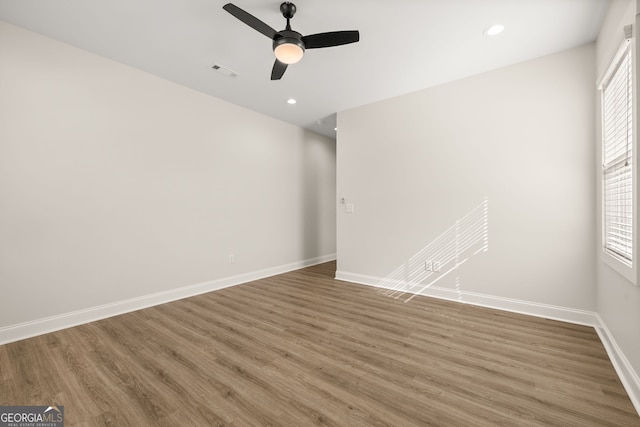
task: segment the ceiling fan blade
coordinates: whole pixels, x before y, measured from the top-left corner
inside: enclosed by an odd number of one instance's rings
[[[273,40],[278,32],[268,25],[252,15],[240,8],[231,3],[227,3],[222,8],[232,15],[252,28],[258,31]]]
[[[271,80],[277,80],[281,79],[286,70],[288,66],[287,64],[283,63],[276,59],[276,60],[273,67],[271,76]]]
[[[356,30],[352,31],[340,31],[321,33],[301,37],[306,49],[322,48],[342,45],[357,42],[359,41],[359,31]]]

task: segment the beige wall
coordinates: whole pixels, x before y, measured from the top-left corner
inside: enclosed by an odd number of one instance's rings
[[[322,136],[204,95],[126,66],[0,22],[0,290],[0,329],[11,325],[218,279],[335,254],[335,142]],[[235,256],[235,264],[228,264],[229,253]]]
[[[594,163],[595,46],[593,44],[340,113],[338,117],[338,198],[344,197],[354,205],[354,214],[346,213],[342,205],[338,209],[338,277],[370,282],[387,277],[486,199],[488,203],[488,232],[489,250],[473,256],[457,270],[442,276],[434,286],[462,293],[473,293],[582,310],[595,311],[595,198]]]

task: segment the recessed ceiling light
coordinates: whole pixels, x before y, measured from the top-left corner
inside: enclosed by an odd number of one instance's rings
[[[298,102],[295,99],[291,98],[287,100],[287,103],[291,105],[295,104]]]
[[[504,31],[505,27],[500,24],[496,24],[491,26],[484,30],[483,34],[489,36],[494,36],[499,34]]]
[[[339,129],[336,127],[335,126],[334,131],[337,131]]]

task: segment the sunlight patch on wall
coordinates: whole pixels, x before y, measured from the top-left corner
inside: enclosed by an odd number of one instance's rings
[[[474,208],[408,260],[376,285],[383,289],[379,292],[386,296],[398,299],[408,294],[412,294],[404,301],[407,302],[444,278],[455,273],[455,289],[458,295],[458,300],[462,302],[462,294],[461,281],[459,273],[460,267],[475,255],[488,251],[489,247],[489,214],[488,197],[482,203]]]

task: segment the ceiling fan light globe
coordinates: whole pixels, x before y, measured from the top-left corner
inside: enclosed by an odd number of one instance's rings
[[[291,41],[285,41],[274,46],[274,53],[277,59],[281,62],[289,65],[294,64],[300,61],[304,54],[304,48],[302,44],[297,40]]]

